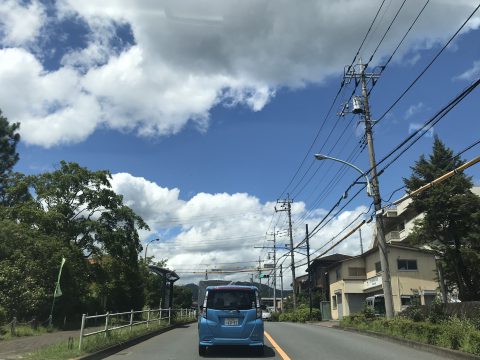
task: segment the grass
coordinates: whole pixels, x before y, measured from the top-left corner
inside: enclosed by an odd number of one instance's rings
[[[10,326],[4,326],[0,328],[0,340],[9,340],[14,339],[19,337],[32,336],[36,336],[51,332],[57,331],[57,329],[40,326],[35,330],[29,325],[18,325],[16,328],[16,332],[13,336],[11,332]]]
[[[74,338],[72,344],[65,341],[41,348],[31,353],[25,354],[24,358],[32,360],[59,360],[75,358],[86,354],[95,352],[129,340],[146,334],[167,326],[168,322],[163,321],[159,324],[158,322],[150,323],[148,328],[145,324],[134,326],[131,331],[127,328],[111,331],[106,338],[103,333],[101,334],[90,336],[83,339],[82,350],[78,350],[78,337]],[[183,323],[188,321],[182,320],[175,323]]]
[[[419,342],[474,354],[480,355],[480,330],[475,327],[471,321],[454,317],[437,323],[433,323],[428,321],[415,321],[400,317],[389,320],[381,318],[371,319],[360,316],[351,316],[343,319],[340,324],[342,326],[392,335],[396,337],[412,340]]]

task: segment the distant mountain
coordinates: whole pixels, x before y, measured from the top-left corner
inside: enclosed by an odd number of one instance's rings
[[[238,281],[240,282],[235,282],[236,285],[256,286],[260,290],[260,294],[262,298],[269,297],[273,297],[273,287],[270,287],[264,284],[261,285],[261,288],[259,283],[254,282],[253,284],[250,282],[242,282]],[[198,301],[198,290],[199,288],[197,284],[191,283],[190,284],[182,285],[185,287],[191,289],[192,293],[193,301]],[[285,290],[283,291],[284,297],[285,297],[291,294],[292,290]],[[280,289],[277,288],[277,297],[280,297]]]

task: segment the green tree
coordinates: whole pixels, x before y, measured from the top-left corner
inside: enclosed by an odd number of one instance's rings
[[[443,260],[447,285],[451,289],[457,287],[461,301],[480,300],[480,270],[478,266],[480,262],[480,198],[471,192],[473,184],[471,178],[462,173],[456,175],[413,198],[412,207],[419,213],[425,213],[424,219],[418,220],[410,240],[416,244],[427,244],[437,252]],[[445,146],[439,138],[435,136],[432,153],[427,159],[423,154],[412,168],[412,175],[407,179],[403,179],[408,191],[412,191],[463,164],[459,156],[454,156],[453,151]]]
[[[174,288],[173,295],[174,293],[173,301],[174,307],[179,308],[190,308],[192,305],[192,293],[191,289],[188,288],[183,286],[174,286]]]
[[[142,260],[141,267],[143,285],[145,300],[145,305],[151,309],[155,308],[159,308],[161,303],[161,299],[163,299],[163,290],[164,292],[163,283],[163,277],[156,274],[151,271],[146,264]],[[160,267],[165,267],[168,260],[164,259],[157,262],[156,263],[152,262],[153,257],[148,257],[148,264],[154,265]]]
[[[48,234],[53,234],[63,239],[69,245],[80,249],[86,258],[107,255],[122,259],[126,265],[136,266],[138,261],[138,254],[142,249],[137,230],[149,228],[140,216],[136,215],[131,208],[123,204],[123,197],[112,190],[110,182],[111,176],[108,171],[92,171],[75,163],[69,163],[62,161],[58,170],[31,177],[31,185],[36,196],[35,201],[43,210],[44,217],[39,217],[36,225]]]
[[[57,314],[69,315],[74,311],[66,312],[65,311],[79,305],[83,296],[81,291],[86,281],[86,264],[78,254],[65,247],[61,240],[52,236],[48,236],[30,226],[6,219],[0,221],[0,271],[0,302],[7,312],[9,319],[15,315],[20,319],[29,319],[34,315],[40,320],[45,320],[48,316],[53,297],[59,267],[62,256],[67,259],[61,283],[61,288],[64,295],[57,300]]]
[[[0,109],[0,203],[4,203],[5,189],[7,187],[8,179],[14,166],[20,158],[16,150],[16,146],[20,138],[18,131],[20,124],[16,123],[10,124],[5,116],[3,116]]]
[[[142,308],[145,300],[144,290],[145,282],[138,256],[142,248],[139,240],[138,229],[149,229],[144,220],[123,203],[123,198],[112,190],[109,171],[92,171],[75,163],[61,162],[58,170],[33,176],[25,176],[21,174],[12,174],[9,179],[9,187],[5,190],[9,203],[0,207],[0,218],[8,220],[9,233],[3,231],[5,241],[0,248],[0,303],[5,304],[2,299],[10,299],[7,305],[10,312],[14,309],[24,316],[34,313],[38,316],[45,314],[46,304],[51,304],[56,274],[63,255],[67,260],[63,271],[61,288],[64,295],[58,299],[55,308],[57,316],[78,314],[104,310],[125,310]]]

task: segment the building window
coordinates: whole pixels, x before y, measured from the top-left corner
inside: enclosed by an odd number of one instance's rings
[[[397,259],[397,262],[398,270],[403,271],[413,271],[418,270],[417,264],[417,260]]]
[[[332,308],[335,309],[337,308],[337,297],[338,296],[334,295],[332,297]]]
[[[402,221],[401,223],[397,224],[397,231],[403,231],[405,228],[405,223]]]
[[[365,268],[357,267],[349,267],[348,270],[349,276],[356,277],[362,277],[366,276]]]
[[[381,262],[376,262],[375,265],[375,269],[377,274],[381,272]]]
[[[339,280],[341,280],[341,275],[340,268],[337,268],[336,271],[336,278],[337,282]]]
[[[408,306],[412,304],[412,297],[408,295],[402,295],[401,298],[401,305],[404,306]]]

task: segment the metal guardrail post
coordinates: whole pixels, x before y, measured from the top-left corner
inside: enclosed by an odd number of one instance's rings
[[[110,312],[107,312],[106,315],[105,325],[104,332],[104,337],[107,337],[108,333],[108,323],[109,325]]]
[[[86,314],[83,314],[82,316],[82,320],[81,325],[79,339],[79,351],[81,351],[82,350],[83,340],[84,331],[86,319]]]
[[[133,308],[130,313],[130,321],[129,326],[131,332],[133,325],[133,319],[134,313]]]
[[[168,311],[168,317],[169,325],[171,325],[171,308],[169,308]]]
[[[147,316],[147,328],[149,328],[150,316],[150,309],[148,309]]]

